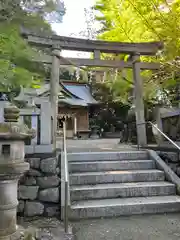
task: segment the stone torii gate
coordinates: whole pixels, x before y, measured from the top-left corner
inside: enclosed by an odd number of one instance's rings
[[[50,99],[51,105],[53,112],[53,140],[54,148],[56,148],[57,117],[58,86],[59,82],[59,73],[61,65],[71,65],[73,64],[77,66],[102,67],[117,68],[115,69],[131,68],[133,69],[134,91],[134,101],[135,107],[136,119],[138,142],[139,146],[145,146],[147,143],[146,128],[145,124],[143,96],[143,85],[140,73],[141,70],[154,70],[159,69],[160,65],[156,63],[140,62],[140,56],[142,55],[151,56],[156,54],[158,50],[163,49],[163,44],[160,42],[138,43],[131,43],[109,42],[105,41],[89,40],[53,35],[49,36],[40,34],[36,34],[25,30],[22,31],[22,36],[27,39],[28,43],[32,45],[51,49],[53,55],[44,55],[39,59],[34,59],[34,61],[39,61],[48,64],[52,64],[51,79],[51,88]],[[93,59],[72,58],[68,58],[64,59],[61,55],[61,50],[68,50],[90,52],[94,53]],[[101,60],[101,53],[120,54],[126,54],[130,56],[128,61],[106,60]]]

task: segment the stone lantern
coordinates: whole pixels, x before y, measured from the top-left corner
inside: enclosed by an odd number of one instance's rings
[[[16,106],[9,105],[4,108],[4,122],[0,124],[0,239],[7,239],[11,235],[16,232],[16,209],[18,204],[17,195],[17,191],[18,181],[20,177],[25,171],[29,169],[29,164],[24,161],[24,141],[25,139],[34,137],[34,131],[28,128],[26,125],[18,123],[19,115],[19,110]]]

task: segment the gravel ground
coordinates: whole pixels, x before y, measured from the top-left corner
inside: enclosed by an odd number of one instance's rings
[[[18,226],[17,232],[13,235],[12,235],[10,240],[21,240],[19,239],[26,240],[73,240],[73,235],[71,234],[65,234],[64,231],[63,223],[56,218],[47,218],[49,217],[43,218],[38,217],[29,219],[31,218],[25,219],[27,218],[18,218],[17,222]]]
[[[85,220],[78,222],[74,223],[75,240],[180,240],[180,212],[179,214],[147,215],[140,216],[124,217],[113,219]]]

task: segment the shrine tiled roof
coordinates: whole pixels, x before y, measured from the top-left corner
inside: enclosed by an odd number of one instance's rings
[[[87,102],[84,101],[80,99],[70,98],[63,98],[65,99],[60,99],[59,102],[62,103],[73,106],[82,106],[87,107],[88,106]]]
[[[68,82],[63,82],[62,84],[65,90],[66,90],[72,94],[72,96],[73,102],[76,98],[78,101],[80,105],[81,101],[83,104],[83,102],[87,104],[87,105],[96,104],[98,103],[93,97],[91,93],[90,88],[87,84],[79,84],[75,83],[77,84],[72,83],[72,84]]]
[[[68,105],[77,106],[87,106],[99,103],[93,98],[90,88],[87,83],[83,83],[68,81],[61,81],[60,85],[59,86],[59,103],[63,103]],[[15,100],[20,101],[28,101],[28,99],[32,98],[37,101],[45,99],[47,100],[49,99],[50,89],[50,83],[46,83],[41,85],[38,89],[22,88],[20,93],[18,97],[15,98]]]

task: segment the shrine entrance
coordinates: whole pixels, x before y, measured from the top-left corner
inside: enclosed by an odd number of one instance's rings
[[[136,120],[137,133],[138,143],[139,146],[147,146],[147,141],[146,130],[144,113],[143,90],[143,85],[140,73],[142,69],[143,70],[155,70],[159,68],[161,64],[150,62],[140,62],[140,56],[152,56],[156,54],[159,50],[163,48],[163,44],[159,42],[135,43],[127,43],[113,42],[88,40],[68,37],[64,37],[55,35],[50,36],[37,34],[24,30],[22,32],[22,36],[27,39],[28,43],[34,46],[39,46],[51,49],[52,55],[47,55],[43,54],[40,59],[34,59],[34,61],[39,61],[43,63],[52,65],[51,78],[51,88],[50,99],[52,111],[53,125],[53,140],[54,148],[56,148],[57,119],[58,107],[58,90],[60,66],[69,65],[95,67],[103,67],[119,69],[128,68],[133,68],[134,95],[134,100]],[[71,58],[64,58],[60,55],[62,50],[82,51],[87,52],[92,52],[94,55],[93,59]],[[109,60],[105,60],[101,59],[101,53],[120,54],[125,54],[129,56],[127,61]]]

